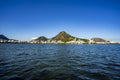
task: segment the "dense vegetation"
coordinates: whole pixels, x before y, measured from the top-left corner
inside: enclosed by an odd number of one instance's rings
[[[64,42],[65,43],[74,39],[76,37],[74,37],[63,31],[61,32],[51,39],[54,40],[60,40]]]

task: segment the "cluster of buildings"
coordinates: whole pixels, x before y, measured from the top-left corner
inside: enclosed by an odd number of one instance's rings
[[[0,39],[1,44],[2,43],[13,42],[18,42],[18,40],[10,39],[8,40]]]
[[[47,41],[39,40],[41,41],[35,40],[31,40],[30,43],[45,43],[43,44],[47,43],[51,43],[55,44],[60,43],[65,43],[60,40],[45,40]]]
[[[100,38],[98,39],[100,40],[96,39],[92,39],[87,42],[85,42],[85,41],[80,39],[76,40],[76,37],[74,40],[70,41],[64,42],[60,40],[44,40],[46,41],[42,40],[32,40],[28,43],[36,43],[40,44],[38,43],[45,44],[50,44],[48,43],[55,44],[65,44],[63,43],[68,44],[120,44],[119,42],[110,41],[104,40]]]
[[[50,39],[46,40],[31,40],[30,43],[39,43],[48,44],[46,43],[50,44],[48,43],[53,44],[65,44],[63,43],[68,44],[81,44],[86,43],[84,41],[79,39],[78,41],[75,37],[75,39],[71,41],[64,42],[61,40],[54,40]]]
[[[0,43],[29,43],[26,41],[17,40],[11,39],[6,40],[4,39],[0,39]]]

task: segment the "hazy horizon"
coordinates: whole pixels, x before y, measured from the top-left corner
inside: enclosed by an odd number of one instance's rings
[[[30,40],[35,37],[44,36],[49,38],[53,37],[57,34],[62,31],[65,31],[71,35],[82,38],[85,38],[90,39],[94,37],[99,37],[107,40],[120,41],[120,36],[119,38],[120,30],[119,32],[120,28],[120,1],[118,0],[71,0],[0,0],[0,34],[2,34],[8,37],[9,38],[21,40]]]

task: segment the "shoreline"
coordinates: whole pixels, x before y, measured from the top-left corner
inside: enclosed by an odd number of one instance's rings
[[[79,43],[81,44],[77,43],[31,43],[27,42],[29,43],[26,43],[22,42],[24,43],[14,42],[0,42],[0,44],[7,44],[5,43],[10,44],[79,44],[77,45],[86,44],[109,44],[107,45],[112,44],[120,44],[120,43]]]

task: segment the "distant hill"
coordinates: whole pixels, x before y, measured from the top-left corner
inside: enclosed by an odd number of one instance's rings
[[[7,36],[1,35],[0,34],[0,39],[5,40],[9,40],[9,38],[5,37]]]
[[[51,39],[54,40],[60,40],[64,42],[70,41],[76,38],[73,36],[72,36],[64,31],[61,32]]]
[[[95,41],[96,42],[105,42],[107,41],[101,38],[92,38],[91,40]]]
[[[47,41],[49,39],[43,36],[41,36],[36,39],[34,40],[39,42],[43,41]]]

